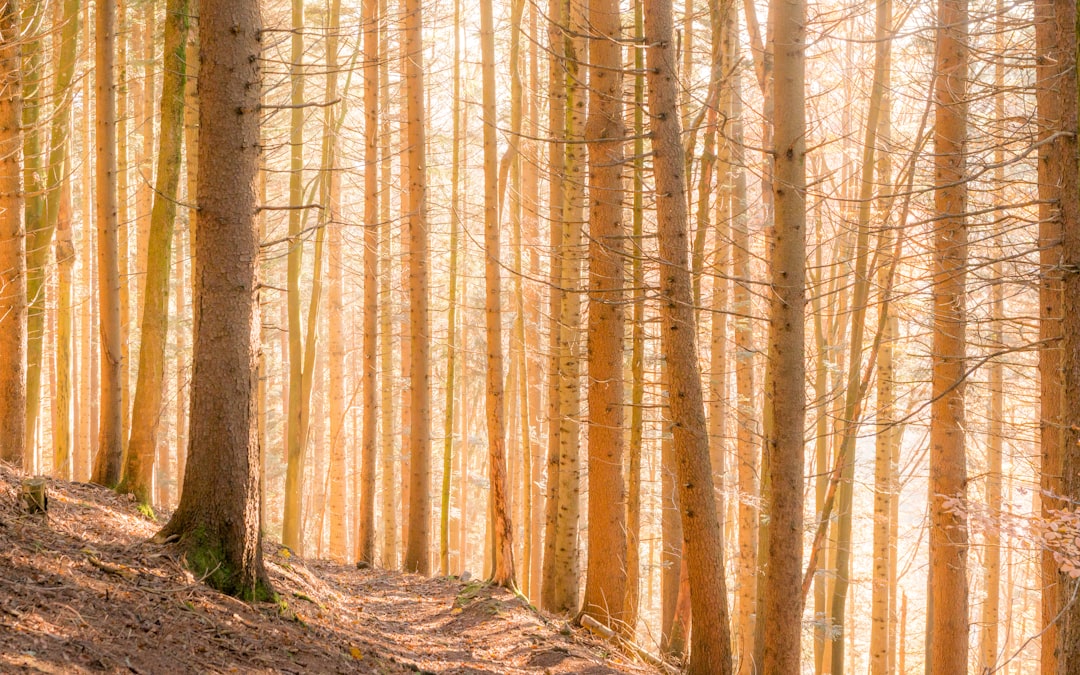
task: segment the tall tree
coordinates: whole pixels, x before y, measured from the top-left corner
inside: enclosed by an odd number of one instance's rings
[[[20,170],[22,145],[21,116],[20,14],[16,0],[5,0],[0,6],[0,459],[18,466],[23,466],[25,439],[26,403],[26,277],[25,232],[23,224],[23,203],[22,178]]]
[[[771,487],[767,508],[768,531],[764,583],[764,614],[758,618],[764,637],[763,669],[767,673],[798,673],[801,660],[800,638],[803,603],[801,594],[802,566],[804,431],[806,409],[804,339],[806,220],[805,200],[806,184],[805,57],[806,5],[804,0],[778,0],[770,7],[774,44],[773,81],[775,110],[773,148],[774,174],[772,198],[775,210],[774,232],[770,244],[772,274],[769,343],[770,393],[772,433],[767,435],[765,480]]]
[[[402,53],[404,66],[406,163],[408,183],[407,213],[409,253],[409,322],[410,328],[409,351],[411,367],[411,404],[409,506],[409,531],[403,565],[407,571],[429,574],[431,569],[430,550],[431,513],[430,354],[430,325],[428,313],[429,269],[429,239],[426,197],[427,186],[422,6],[421,0],[404,0],[404,29]]]
[[[271,588],[262,563],[258,516],[259,462],[255,389],[258,325],[256,270],[259,255],[256,223],[259,132],[261,15],[256,0],[234,0],[225,6],[214,0],[199,1],[200,52],[199,164],[194,339],[188,474],[177,510],[157,539],[179,534],[197,574],[224,592],[247,599],[269,598]]]
[[[934,155],[935,159],[933,285],[932,402],[931,406],[929,507],[930,512],[927,644],[928,672],[964,672],[968,664],[967,523],[963,512],[950,504],[963,499],[967,479],[965,445],[964,393],[965,389],[967,232],[966,140],[967,134],[968,0],[939,0],[937,19],[937,75],[934,96]]]
[[[100,414],[98,448],[92,476],[94,482],[109,486],[116,486],[121,479],[123,443],[122,432],[122,369],[120,291],[121,291],[117,181],[117,128],[115,58],[116,0],[102,0],[95,9],[95,102],[96,190],[98,250],[97,255],[100,334]]]
[[[489,455],[489,471],[493,556],[491,573],[492,583],[512,588],[515,584],[515,575],[506,464],[506,444],[501,307],[500,223],[498,203],[497,139],[496,135],[494,19],[491,0],[482,0],[480,7],[483,98],[484,173],[485,177],[484,204],[486,364],[486,412]]]
[[[622,119],[621,18],[618,0],[589,0],[588,23],[593,31],[588,43],[589,83],[588,116],[585,133],[588,150],[589,230],[588,389],[588,475],[589,479],[587,572],[582,611],[610,627],[624,630],[623,617],[626,582],[626,521],[623,461],[624,435],[623,412],[623,361],[624,319],[623,315],[624,235],[622,212],[622,185],[624,124]]]
[[[379,0],[363,0],[364,98],[364,189],[365,193],[364,236],[363,364],[361,374],[363,415],[361,449],[361,491],[356,497],[359,501],[358,520],[357,559],[371,565],[375,563],[375,524],[374,519],[378,398],[376,387],[377,367],[377,333],[379,306],[378,252],[379,248],[379,186],[378,182],[379,124]],[[383,447],[383,452],[388,454],[389,448]]]
[[[696,358],[694,310],[692,303],[684,154],[680,138],[671,0],[649,0],[645,6],[645,34],[649,112],[651,121],[657,210],[657,234],[661,269],[659,291],[662,350],[670,370],[670,400],[679,497],[691,598],[693,634],[689,662],[689,673],[731,673],[731,658],[721,534],[717,518],[700,373]],[[793,649],[798,650],[798,635],[796,631]],[[793,672],[797,669],[780,669],[772,672]]]
[[[152,502],[153,469],[165,412],[165,354],[168,336],[169,296],[173,236],[181,171],[181,155],[183,136],[184,92],[186,81],[186,51],[189,20],[188,0],[169,0],[164,31],[164,70],[161,106],[161,132],[158,139],[156,183],[152,201],[146,272],[144,283],[141,338],[136,388],[133,400],[132,418],[139,423],[131,425],[122,491],[130,492],[143,504]]]
[[[1077,9],[1075,3],[1059,0],[1036,3],[1036,51],[1039,56],[1037,98],[1040,139],[1044,142],[1039,151],[1040,230],[1040,246],[1059,240],[1061,248],[1053,247],[1040,262],[1054,264],[1053,269],[1043,268],[1043,275],[1059,270],[1058,274],[1044,279],[1043,307],[1053,308],[1046,295],[1055,294],[1060,313],[1060,380],[1063,384],[1060,402],[1060,454],[1058,463],[1048,456],[1044,441],[1044,484],[1052,494],[1062,494],[1065,509],[1073,509],[1080,492],[1080,474],[1076,468],[1080,459],[1080,404],[1078,387],[1080,375],[1080,276],[1077,272],[1080,256],[1080,182],[1077,161],[1078,90],[1076,70],[1078,42]],[[1078,583],[1071,575],[1058,572],[1054,608],[1065,614],[1057,632],[1056,666],[1059,674],[1072,673],[1080,662],[1080,605],[1076,602]],[[1044,613],[1047,609],[1046,596],[1054,593],[1050,577],[1043,580]],[[1042,377],[1056,377],[1058,372],[1040,368]],[[1056,316],[1041,317],[1052,331]],[[1044,503],[1053,508],[1060,502],[1044,499]],[[1044,615],[1044,622],[1054,621],[1057,615]],[[1049,424],[1044,407],[1043,425]],[[1045,662],[1047,655],[1044,649],[1044,673],[1048,672]]]

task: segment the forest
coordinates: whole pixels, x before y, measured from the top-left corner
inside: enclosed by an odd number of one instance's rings
[[[264,558],[263,540],[294,557],[432,577],[482,578],[546,614],[605,634],[616,648],[668,672],[703,674],[984,673],[1058,675],[1080,673],[1080,165],[1078,150],[1077,2],[1068,0],[0,0],[0,461],[17,475],[97,484],[127,496],[158,523],[152,543],[179,547],[194,578],[249,603],[277,598]]]

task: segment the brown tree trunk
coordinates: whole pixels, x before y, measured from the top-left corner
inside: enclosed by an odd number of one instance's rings
[[[256,357],[259,321],[256,285],[258,255],[256,185],[259,149],[260,54],[261,20],[257,1],[235,0],[226,9],[213,0],[199,1],[200,43],[200,112],[198,202],[194,343],[188,476],[177,511],[157,538],[179,533],[195,572],[221,591],[249,599],[269,598],[271,588],[262,564],[258,517],[259,489],[259,454],[256,422]]]
[[[110,487],[119,484],[122,467],[122,370],[119,249],[117,185],[117,154],[115,52],[116,9],[115,0],[103,0],[96,8],[95,90],[96,110],[96,189],[98,249],[97,255],[101,342],[100,362],[101,379],[99,437],[92,481]]]
[[[767,513],[769,530],[764,587],[764,614],[758,618],[764,630],[763,668],[765,673],[794,673],[800,670],[801,655],[803,491],[805,396],[804,370],[805,248],[806,243],[805,176],[805,42],[806,6],[803,0],[779,0],[771,8],[774,37],[773,87],[776,112],[773,143],[775,176],[772,187],[775,212],[774,234],[770,243],[772,275],[769,348],[772,432],[767,438],[766,481],[771,487]]]
[[[161,131],[157,153],[159,160],[152,208],[144,289],[138,376],[132,414],[139,423],[132,425],[122,490],[131,492],[142,504],[152,502],[153,466],[164,416],[165,388],[165,355],[168,332],[168,302],[173,234],[180,177],[183,127],[183,95],[185,84],[186,45],[189,15],[187,0],[170,0],[166,13]]]
[[[679,494],[691,595],[693,631],[688,673],[731,673],[731,658],[721,534],[716,513],[700,374],[696,358],[694,318],[689,265],[685,167],[680,137],[672,27],[671,0],[650,0],[645,9],[646,53],[649,109],[653,144],[660,270],[660,297],[662,349],[670,369],[670,399]],[[795,632],[793,648],[798,651],[799,635]],[[801,498],[801,486],[795,493]]]
[[[967,252],[967,198],[965,149],[967,117],[967,0],[939,0],[937,22],[937,78],[934,97],[935,206],[933,285],[934,321],[932,356],[932,395],[930,437],[930,512],[927,647],[928,673],[965,672],[968,660],[968,611],[966,566],[968,534],[965,515],[950,503],[964,499],[967,478],[965,449],[964,410],[966,331],[965,309]]]
[[[23,198],[20,168],[22,142],[21,115],[20,13],[16,0],[6,0],[0,7],[0,459],[16,466],[23,466],[25,439],[26,405],[26,277],[25,232],[23,228]]]
[[[408,182],[409,294],[411,419],[410,430],[409,530],[403,566],[405,570],[427,575],[431,570],[431,510],[430,357],[430,329],[428,312],[429,262],[427,198],[423,44],[422,37],[422,3],[418,0],[404,0],[404,31],[402,48],[404,68],[406,127],[405,132],[407,149],[405,154]]]
[[[486,361],[486,411],[489,458],[489,476],[491,507],[491,524],[493,538],[492,583],[513,589],[515,583],[514,557],[506,465],[503,355],[501,325],[501,278],[497,151],[495,104],[495,62],[494,25],[491,0],[482,0],[480,8],[483,96],[484,174],[485,178],[484,207]]]
[[[621,30],[618,0],[589,0],[588,22],[592,32],[588,45],[589,81],[589,112],[584,133],[588,148],[589,228],[588,391],[588,478],[589,482],[587,571],[582,611],[615,630],[626,632],[623,614],[626,589],[626,536],[625,485],[623,470],[624,425],[623,420],[623,357],[624,326],[623,307],[624,247],[622,166],[625,131],[622,108]]]
[[[1061,470],[1060,494],[1071,503],[1061,508],[1073,509],[1080,492],[1080,374],[1080,224],[1080,180],[1077,162],[1078,97],[1076,71],[1078,40],[1077,9],[1075,3],[1061,0],[1052,3],[1052,10],[1039,3],[1035,9],[1039,59],[1039,104],[1040,134],[1046,140],[1053,136],[1053,141],[1040,148],[1039,178],[1041,205],[1039,222],[1056,224],[1060,233],[1061,371],[1062,390],[1060,463],[1043,469]],[[1079,582],[1069,574],[1059,573],[1057,607],[1065,614],[1057,633],[1058,673],[1075,673],[1080,663],[1080,604],[1077,600]],[[1046,622],[1057,619],[1044,616]]]
[[[376,477],[378,394],[376,386],[378,349],[379,287],[378,268],[380,195],[378,182],[379,130],[379,5],[378,0],[365,0],[363,4],[364,98],[365,169],[364,174],[365,204],[364,209],[364,237],[363,362],[361,374],[363,417],[362,428],[360,493],[354,497],[359,500],[356,559],[371,565],[375,564],[375,481]],[[388,453],[390,448],[383,448],[383,453]]]

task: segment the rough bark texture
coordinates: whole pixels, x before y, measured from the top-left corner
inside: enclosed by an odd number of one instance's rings
[[[428,314],[429,264],[425,130],[424,67],[422,33],[422,3],[418,0],[406,0],[404,16],[403,55],[405,90],[406,147],[405,160],[408,181],[409,323],[410,381],[411,403],[410,436],[409,524],[404,563],[405,570],[425,574],[430,574],[431,505],[430,360],[430,323]]]
[[[250,599],[269,597],[269,583],[262,565],[259,523],[259,454],[256,418],[256,358],[259,321],[255,274],[258,257],[256,179],[259,151],[260,52],[261,18],[256,0],[235,0],[225,7],[214,0],[199,1],[200,44],[200,113],[197,242],[190,438],[188,452],[188,476],[177,511],[158,537],[180,534],[194,572],[224,592]]]
[[[585,132],[588,150],[589,224],[588,401],[588,474],[589,486],[588,517],[588,555],[582,611],[611,628],[624,632],[623,613],[626,590],[626,552],[627,548],[624,474],[623,371],[624,318],[623,313],[624,244],[622,171],[625,129],[622,117],[621,30],[618,0],[590,0],[588,20],[593,32],[589,42],[589,109]]]
[[[25,379],[26,357],[26,285],[25,232],[23,228],[23,199],[20,166],[22,140],[21,129],[21,94],[19,26],[20,18],[17,0],[4,0],[0,6],[0,459],[18,466],[22,466],[25,440],[26,398]]]
[[[688,248],[688,234],[683,151],[680,141],[671,0],[650,0],[645,7],[649,110],[653,143],[660,270],[660,306],[662,350],[670,369],[670,399],[679,494],[683,526],[684,548],[691,589],[693,635],[688,673],[731,673],[731,659],[721,535],[717,520],[700,373],[697,365]],[[796,631],[793,648],[798,651],[798,635]],[[782,669],[775,672],[796,672]]]
[[[967,0],[940,0],[938,10],[934,145],[935,159],[935,208],[937,219],[934,228],[933,294],[932,393],[930,437],[930,511],[927,649],[928,673],[965,672],[968,660],[967,540],[967,521],[955,502],[964,499],[967,480],[964,425],[965,393],[967,224],[965,214],[967,203],[965,145],[966,135],[967,25],[968,19]]]
[[[771,393],[772,433],[767,436],[766,481],[771,487],[767,510],[769,532],[764,583],[764,615],[758,618],[764,634],[763,671],[767,673],[794,673],[800,671],[800,640],[803,603],[801,594],[803,538],[805,387],[804,327],[806,222],[805,201],[805,79],[804,66],[806,7],[804,0],[777,0],[772,9],[774,38],[774,98],[777,114],[774,121],[775,177],[772,185],[776,226],[770,243],[772,275],[769,358]]]
[[[1040,14],[1050,21],[1049,25],[1037,22],[1037,27],[1051,32],[1039,46],[1039,89],[1045,93],[1039,97],[1041,132],[1045,137],[1065,131],[1040,151],[1040,198],[1048,200],[1050,221],[1060,224],[1061,258],[1061,360],[1063,388],[1061,415],[1061,493],[1073,507],[1080,496],[1080,350],[1080,180],[1077,162],[1078,93],[1076,71],[1078,39],[1077,9],[1075,3],[1060,0],[1053,3],[1052,13]],[[1061,573],[1058,582],[1058,607],[1064,610],[1064,618],[1058,629],[1058,672],[1062,675],[1076,672],[1080,659],[1080,604],[1077,600],[1079,581]]]

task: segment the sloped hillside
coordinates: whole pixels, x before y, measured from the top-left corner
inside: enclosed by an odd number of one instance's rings
[[[475,584],[299,559],[269,542],[263,552],[279,601],[251,606],[211,590],[188,572],[174,547],[148,543],[157,528],[130,500],[93,485],[48,480],[48,516],[26,514],[19,501],[19,477],[6,466],[0,468],[0,672],[71,673],[453,673],[653,673],[593,637],[542,617],[510,593]]]

